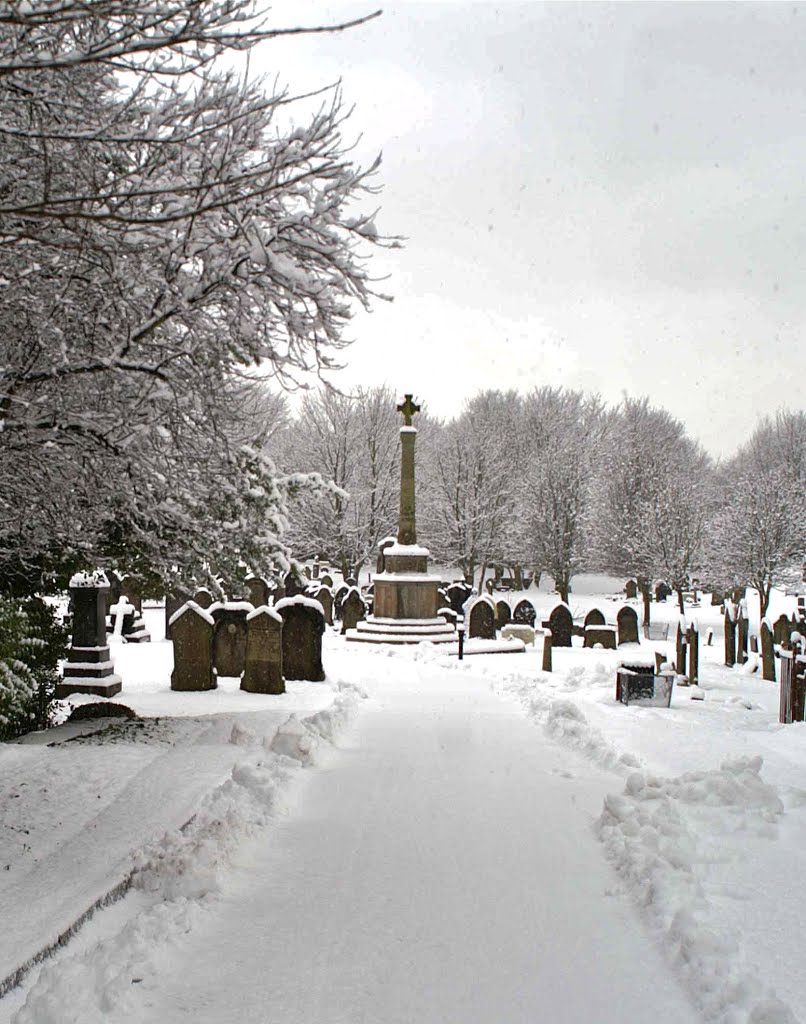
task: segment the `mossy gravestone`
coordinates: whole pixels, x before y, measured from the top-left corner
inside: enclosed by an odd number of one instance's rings
[[[639,643],[639,636],[638,615],[633,607],[623,606],[617,614],[618,642],[619,645],[630,643]]]
[[[762,661],[762,674],[764,680],[776,682],[774,651],[774,636],[772,628],[766,619],[761,622],[760,638]]]
[[[550,614],[548,622],[552,635],[552,644],[554,648],[572,646],[573,623],[573,616],[567,605],[561,604],[555,607]]]
[[[211,615],[193,602],[188,602],[179,611],[171,622],[171,634],[174,652],[174,667],[171,677],[171,689],[182,691],[202,691],[215,689],[217,684],[212,656],[214,621]]]
[[[286,680],[299,680],[322,681],[325,677],[322,661],[322,638],[325,628],[324,614],[321,605],[309,598],[298,596],[294,598],[287,598],[277,604],[274,609],[283,617],[282,644],[283,674]]]
[[[283,675],[282,642],[283,621],[281,615],[264,605],[246,616],[247,633],[244,671],[241,677],[240,689],[254,693],[281,694],[285,692]]]
[[[625,588],[625,592],[627,600],[635,600],[637,597],[637,582],[632,579],[627,581]]]
[[[468,617],[468,638],[495,639],[496,634],[495,621],[495,610],[492,601],[486,597],[481,597],[470,605]]]
[[[536,615],[536,611],[533,604],[527,599],[522,599],[516,606],[513,613],[513,621],[517,624],[534,626]]]

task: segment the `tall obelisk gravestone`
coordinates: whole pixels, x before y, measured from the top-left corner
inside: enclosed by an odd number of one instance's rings
[[[396,409],[404,415],[404,425],[400,428],[401,450],[400,506],[397,542],[384,550],[384,571],[374,575],[374,614],[346,633],[348,639],[374,642],[397,643],[428,641],[436,642],[455,640],[453,628],[437,615],[439,587],[443,584],[440,577],[428,574],[429,551],[417,544],[415,494],[415,451],[416,429],[412,424],[412,417],[420,408],[409,393]]]

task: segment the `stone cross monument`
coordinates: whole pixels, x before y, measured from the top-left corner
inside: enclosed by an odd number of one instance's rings
[[[417,544],[415,502],[415,442],[417,430],[412,424],[412,416],[421,409],[408,393],[396,409],[404,416],[404,424],[400,427],[401,460],[399,522],[396,543],[384,543],[382,569],[374,575],[374,614],[356,623],[355,627],[344,632],[348,640],[381,643],[451,642],[456,639],[453,627],[437,614],[441,578],[428,573],[429,550]]]

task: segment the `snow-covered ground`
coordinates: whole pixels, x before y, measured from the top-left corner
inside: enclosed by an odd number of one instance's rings
[[[50,946],[96,903],[117,898],[0,1000],[0,1021],[228,1020],[221,1007],[240,1005],[239,1020],[502,1020],[646,1020],[647,1006],[660,1020],[779,1024],[799,1019],[806,986],[800,966],[799,860],[806,843],[806,733],[804,725],[777,725],[778,687],[745,668],[725,669],[718,610],[705,606],[686,610],[715,641],[701,648],[701,701],[677,686],[669,710],[615,704],[615,665],[628,651],[554,650],[554,673],[542,674],[540,642],[523,653],[455,658],[436,648],[369,649],[326,635],[325,684],[293,683],[281,698],[240,693],[234,680],[207,694],[170,692],[171,645],[162,640],[157,612],[148,617],[155,643],[117,647],[113,653],[125,686],[118,698],[144,718],[81,738],[71,725],[32,742],[0,746],[0,919],[0,981]],[[612,622],[622,599],[586,593],[570,600],[576,615],[597,604]],[[677,622],[676,608],[653,604],[653,621]],[[531,591],[542,618],[557,599]],[[672,646],[643,642],[642,654]]]

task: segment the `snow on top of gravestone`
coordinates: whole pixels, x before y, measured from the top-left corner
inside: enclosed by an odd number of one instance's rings
[[[215,624],[213,617],[206,609],[204,609],[194,601],[190,600],[183,605],[170,617],[168,625],[171,626],[184,614],[189,611],[193,611],[212,626],[216,625]]]
[[[108,588],[110,585],[107,577],[103,570],[98,569],[91,572],[86,570],[78,572],[72,576],[68,584],[69,588]]]
[[[275,609],[265,605],[261,605],[246,615],[246,621],[248,622],[260,615],[266,615],[282,624],[282,617]]]
[[[302,595],[297,595],[293,597],[283,598],[274,605],[274,610],[278,612],[285,608],[295,606],[306,606],[314,609],[321,615],[325,614],[321,604],[313,598]]]
[[[417,428],[413,426],[404,426],[406,425],[400,427],[400,433],[415,434],[417,433]]]
[[[245,611],[249,612],[253,610],[254,606],[251,602],[244,600],[236,601],[218,601],[211,604],[209,610],[211,613],[215,610],[240,611]]]
[[[395,542],[384,550],[384,556],[403,556],[430,557],[430,550],[417,544],[406,545]]]

